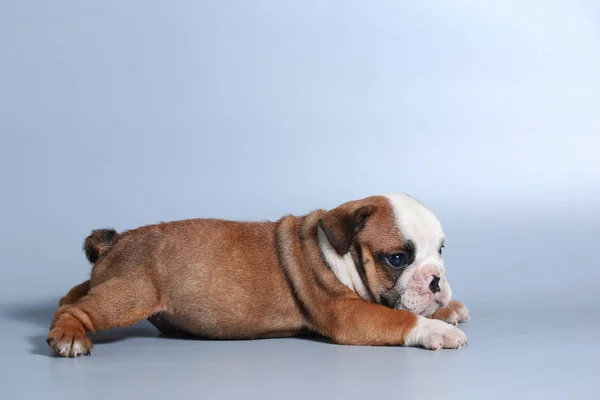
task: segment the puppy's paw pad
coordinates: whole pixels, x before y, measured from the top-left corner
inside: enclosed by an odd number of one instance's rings
[[[56,326],[55,328],[51,330],[46,341],[51,348],[61,357],[76,357],[82,355],[91,355],[92,343],[85,333],[86,332],[78,331],[65,330]]]

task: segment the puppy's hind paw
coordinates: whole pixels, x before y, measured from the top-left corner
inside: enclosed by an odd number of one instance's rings
[[[92,343],[85,333],[86,332],[66,330],[56,327],[50,331],[46,341],[49,346],[61,357],[76,357],[82,355],[91,355]]]

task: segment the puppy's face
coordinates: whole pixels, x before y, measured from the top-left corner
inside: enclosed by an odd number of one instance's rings
[[[437,308],[446,306],[450,301],[452,293],[446,277],[444,262],[442,256],[444,244],[444,235],[440,222],[434,214],[419,202],[405,194],[393,194],[382,196],[374,196],[362,200],[346,203],[322,216],[319,229],[324,233],[320,237],[321,248],[328,263],[334,272],[342,282],[365,298],[398,309],[404,309],[420,315],[431,315]]]

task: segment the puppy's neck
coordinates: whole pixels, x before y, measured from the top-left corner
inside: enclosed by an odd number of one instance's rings
[[[327,238],[326,234],[319,225],[318,230],[318,240],[320,248],[327,264],[341,282],[346,286],[360,295],[365,301],[371,301],[371,297],[369,291],[364,282],[361,278],[351,254],[349,252],[342,256],[337,253]]]

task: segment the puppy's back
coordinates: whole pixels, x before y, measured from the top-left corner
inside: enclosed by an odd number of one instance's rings
[[[92,273],[92,287],[113,278],[136,279],[150,282],[156,289],[167,314],[182,329],[191,333],[212,336],[221,336],[227,334],[240,336],[262,334],[272,328],[274,319],[278,320],[278,329],[298,328],[302,322],[291,291],[277,257],[274,235],[276,222],[239,222],[214,219],[194,219],[150,225],[123,232],[115,243],[97,262]]]

